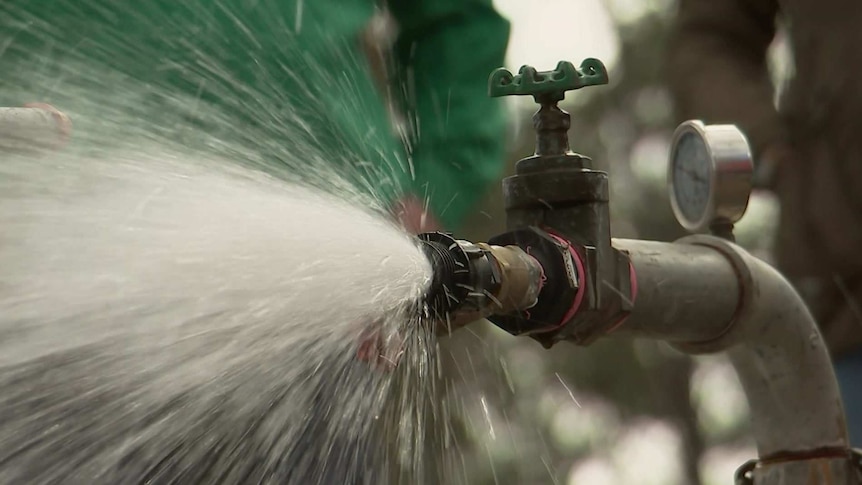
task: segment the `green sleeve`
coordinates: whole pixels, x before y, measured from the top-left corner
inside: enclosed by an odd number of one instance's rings
[[[412,159],[415,175],[413,190],[416,195],[428,199],[429,207],[447,229],[456,229],[486,191],[501,175],[504,167],[506,122],[504,108],[500,100],[489,98],[487,91],[487,78],[494,69],[503,65],[509,34],[509,22],[496,12],[490,0],[390,0],[389,7],[400,28],[395,53],[407,91],[405,106],[413,117],[413,136],[416,140],[412,150]]]

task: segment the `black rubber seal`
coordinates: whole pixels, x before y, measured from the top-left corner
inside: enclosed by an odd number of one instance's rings
[[[468,255],[463,251],[454,238],[447,234],[436,232],[422,234],[418,236],[421,243],[421,247],[432,267],[432,281],[425,298],[425,302],[429,311],[433,316],[442,317],[455,311],[462,305],[469,295],[471,282],[470,267],[470,261]]]

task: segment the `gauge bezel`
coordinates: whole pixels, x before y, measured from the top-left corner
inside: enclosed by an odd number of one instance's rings
[[[682,227],[691,232],[704,232],[714,224],[722,222],[734,224],[744,215],[748,205],[752,184],[753,164],[750,147],[746,137],[735,125],[705,125],[701,120],[690,120],[680,124],[674,132],[670,147],[667,176],[670,201],[675,217]],[[709,192],[705,209],[697,220],[687,218],[681,208],[676,192],[675,167],[678,160],[676,155],[680,141],[687,133],[699,137],[706,147],[709,163]]]

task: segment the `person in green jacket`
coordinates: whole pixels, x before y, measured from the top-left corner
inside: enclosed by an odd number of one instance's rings
[[[260,0],[213,2],[202,0],[153,0],[137,2],[58,0],[11,0],[0,4],[0,71],[26,77],[28,70],[51,63],[94,66],[93,72],[63,71],[54,89],[76,77],[88,77],[99,90],[99,70],[122,74],[138,85],[150,86],[153,94],[167,101],[185,95],[227,113],[231,123],[222,123],[221,130],[239,124],[248,135],[272,144],[291,119],[295,132],[300,127],[316,154],[359,178],[357,183],[398,211],[403,223],[413,231],[442,228],[456,230],[483,194],[502,173],[505,147],[505,119],[502,105],[487,96],[487,76],[504,62],[510,24],[494,10],[491,0],[390,0],[383,6],[372,0]],[[368,60],[367,37],[369,23],[382,6],[398,26],[390,57],[393,66],[383,84],[376,82]],[[409,127],[398,134],[385,99],[392,99]],[[269,153],[300,151],[292,137],[285,137],[284,146]],[[197,119],[201,130],[217,131],[219,127]],[[36,92],[41,101],[53,102],[50,92]],[[121,84],[110,87],[121,92],[125,87]]]

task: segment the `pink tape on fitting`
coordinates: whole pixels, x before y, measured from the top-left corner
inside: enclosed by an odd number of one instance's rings
[[[577,312],[582,304],[585,293],[586,285],[585,270],[585,266],[581,257],[575,250],[571,243],[559,236],[547,230],[548,235],[564,246],[572,257],[575,265],[576,275],[578,279],[579,285],[576,295],[571,306],[561,321],[555,326],[547,330],[543,330],[541,333],[549,332],[558,329],[571,319]]]

